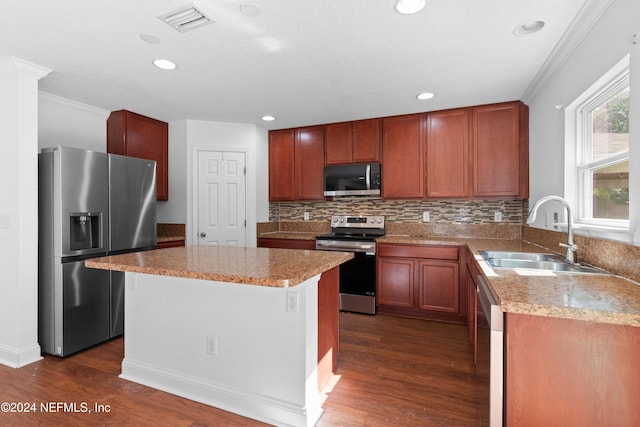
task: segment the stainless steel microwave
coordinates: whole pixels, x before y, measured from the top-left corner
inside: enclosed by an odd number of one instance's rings
[[[381,167],[380,163],[371,163],[369,164],[355,164],[328,166],[324,167],[324,195],[332,197],[341,196],[379,196],[381,193]]]

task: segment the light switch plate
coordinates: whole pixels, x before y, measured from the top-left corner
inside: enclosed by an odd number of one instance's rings
[[[423,211],[422,221],[425,222],[429,222],[430,220],[430,212],[428,211]]]

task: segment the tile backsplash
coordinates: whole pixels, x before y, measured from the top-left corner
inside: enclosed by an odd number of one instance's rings
[[[328,221],[332,215],[350,214],[361,215],[384,215],[387,222],[416,223],[422,223],[423,211],[429,212],[430,223],[477,224],[495,224],[495,213],[500,212],[503,224],[522,224],[528,208],[528,201],[519,199],[455,200],[384,200],[376,198],[347,198],[328,201],[306,202],[271,202],[269,206],[269,220],[274,222],[293,221],[304,221],[304,212],[308,212],[310,221]]]

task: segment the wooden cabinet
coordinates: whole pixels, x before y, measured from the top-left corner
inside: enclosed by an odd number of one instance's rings
[[[324,160],[324,129],[320,126],[306,128],[296,129],[295,136],[295,171],[296,193],[296,200],[324,200]]]
[[[294,171],[295,131],[292,129],[269,131],[269,199],[272,201],[289,201],[295,199],[295,175]]]
[[[415,114],[383,118],[382,157],[382,197],[388,199],[407,199],[424,197],[424,169],[425,165],[424,142],[424,114]]]
[[[107,121],[107,153],[123,155],[156,161],[157,193],[157,200],[168,200],[168,124],[148,117],[124,110],[111,112]]]
[[[257,247],[276,248],[300,249],[315,250],[315,240],[297,239],[289,239],[267,238],[257,238]]]
[[[178,247],[185,246],[185,241],[186,240],[183,239],[179,240],[175,240],[160,242],[157,243],[157,249],[161,249],[174,247]]]
[[[412,308],[414,307],[414,295],[416,275],[416,262],[414,259],[398,258],[391,256],[381,256],[378,251],[377,264],[377,287],[376,304],[379,306],[386,306]]]
[[[513,197],[528,198],[528,107],[520,102],[510,102],[473,107],[472,163],[473,167],[473,197]]]
[[[329,124],[325,126],[325,165],[341,164],[375,162],[380,162],[380,133],[381,123],[380,119],[371,119],[367,120]]]
[[[637,399],[640,394],[640,366],[637,361],[640,350],[640,328],[632,326],[598,323],[588,321],[510,313],[505,313],[505,426],[572,426],[591,427],[607,425],[624,426],[636,426],[640,417],[640,406]]]
[[[466,307],[467,293],[460,293],[459,268],[459,248],[451,246],[426,246],[391,244],[379,243],[377,249],[377,301],[378,311],[383,313],[435,319],[458,322],[465,322],[467,306]]]
[[[470,109],[457,109],[428,113],[426,120],[426,197],[434,198],[457,197],[469,197],[469,139],[471,123]]]
[[[316,200],[324,199],[323,190],[324,158],[324,131],[322,125],[313,127],[281,130],[269,132],[269,197],[271,201]]]

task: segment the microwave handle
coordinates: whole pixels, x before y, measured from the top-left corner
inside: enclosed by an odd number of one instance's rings
[[[366,168],[365,178],[366,184],[366,189],[369,190],[371,189],[371,165],[367,163]]]

